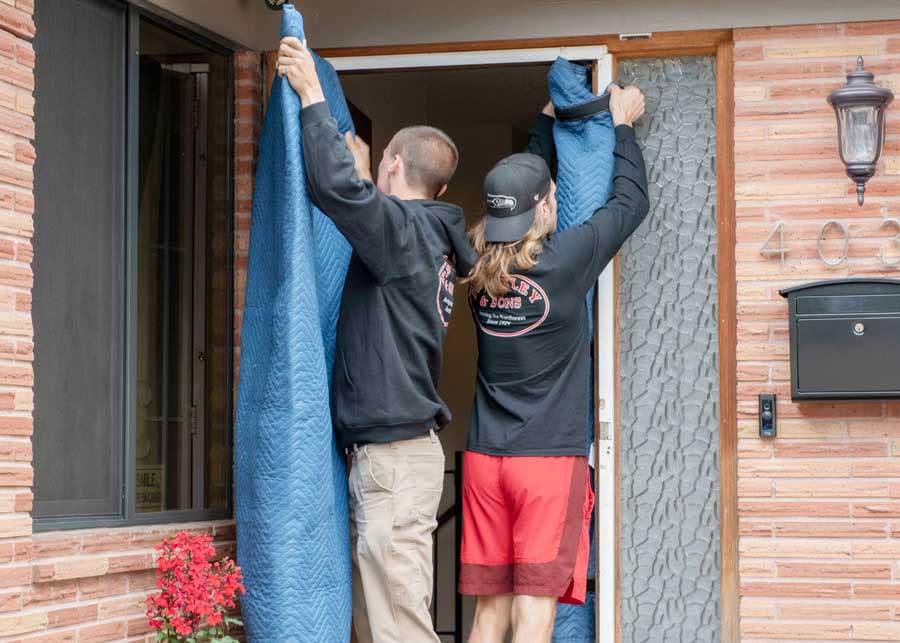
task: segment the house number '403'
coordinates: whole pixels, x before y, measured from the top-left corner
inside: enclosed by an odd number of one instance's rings
[[[840,266],[847,258],[850,238],[847,228],[840,222],[832,219],[823,224],[817,237],[817,247],[820,260],[829,267]],[[791,251],[786,246],[784,240],[784,222],[778,222],[760,249],[760,253],[765,256],[779,256],[783,267],[785,263],[785,257]],[[890,218],[882,221],[881,230],[890,229],[896,230],[896,234],[884,242],[877,255],[880,262],[888,267],[900,267],[900,256],[892,259],[888,257],[888,247],[893,245],[895,249],[900,249],[900,219]],[[842,243],[840,251],[836,256],[827,257],[823,245],[826,232],[832,227],[836,228],[842,235]]]

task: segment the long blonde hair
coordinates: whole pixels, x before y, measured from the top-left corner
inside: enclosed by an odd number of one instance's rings
[[[484,218],[469,230],[468,234],[473,247],[479,255],[479,259],[462,282],[469,284],[472,293],[477,293],[483,290],[491,297],[501,297],[509,291],[510,269],[528,270],[534,267],[543,249],[543,241],[550,232],[546,215],[540,207],[530,228],[520,240],[508,243],[486,242],[484,233],[486,222]]]

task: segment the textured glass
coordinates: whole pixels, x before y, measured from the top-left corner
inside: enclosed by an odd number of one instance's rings
[[[878,116],[881,111],[874,105],[861,105],[863,106],[844,107],[839,110],[838,114],[840,129],[840,147],[842,158],[845,163],[860,163],[867,164],[876,162],[879,153],[878,146],[880,127]]]
[[[710,57],[626,60],[619,65],[619,79],[640,86],[647,96],[647,114],[637,125],[637,135],[645,156],[650,180],[651,214],[620,253],[619,299],[621,410],[621,469],[620,574],[623,643],[698,643],[719,641],[718,403],[716,228],[715,60]]]

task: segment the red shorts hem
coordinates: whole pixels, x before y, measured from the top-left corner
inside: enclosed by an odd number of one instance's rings
[[[586,596],[590,519],[593,501],[586,458],[572,456],[504,457],[467,452],[463,473],[463,520],[459,592],[468,596],[510,594],[555,597],[562,603],[583,604]]]
[[[511,582],[497,583],[461,582],[458,589],[460,594],[474,596],[492,596],[508,594],[534,596],[556,597],[560,603],[578,605],[584,604],[586,596],[586,584],[576,584],[573,580],[569,580],[566,588],[561,588],[559,584],[545,585],[515,584]]]

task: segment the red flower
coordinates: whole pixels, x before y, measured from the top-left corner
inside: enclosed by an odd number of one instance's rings
[[[157,560],[157,586],[160,592],[147,598],[147,615],[150,625],[170,641],[181,641],[188,637],[201,635],[208,638],[224,635],[223,623],[234,622],[225,620],[228,610],[234,609],[236,593],[245,591],[240,570],[233,561],[226,557],[220,561],[210,562],[216,553],[211,536],[204,534],[191,535],[183,531],[169,540],[165,540],[155,548],[159,553]]]

